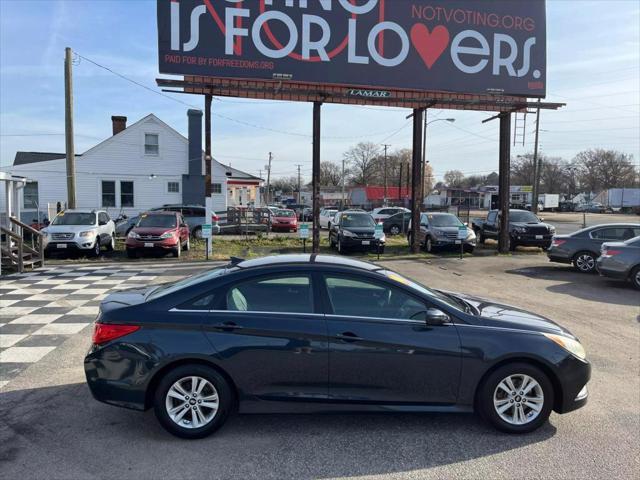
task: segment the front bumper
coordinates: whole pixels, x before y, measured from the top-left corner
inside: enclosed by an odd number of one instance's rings
[[[53,253],[74,252],[91,250],[95,247],[96,237],[84,237],[71,241],[67,240],[63,241],[49,240],[45,245],[45,253]]]
[[[297,224],[289,223],[272,223],[271,227],[272,231],[279,230],[290,230],[297,231],[298,227]]]
[[[341,242],[343,247],[347,248],[358,249],[377,249],[379,245],[380,247],[384,247],[386,241],[382,240],[373,238],[345,237],[347,236],[341,238]]]
[[[145,250],[149,251],[156,250],[171,250],[177,248],[178,244],[178,240],[175,238],[171,238],[159,240],[149,241],[127,238],[125,245],[126,245],[127,250]]]
[[[523,233],[513,232],[511,235],[511,239],[519,245],[523,246],[550,247],[552,243],[553,239],[553,235],[536,235]]]
[[[433,245],[437,247],[445,247],[460,248],[461,244],[465,246],[475,248],[477,243],[476,238],[463,240],[440,237],[436,237]]]
[[[591,366],[588,361],[584,361],[572,356],[568,356],[558,368],[557,373],[559,384],[559,392],[555,393],[560,398],[556,398],[554,408],[556,412],[561,414],[570,412],[582,407],[587,403],[588,397],[588,393],[587,384],[591,376]]]

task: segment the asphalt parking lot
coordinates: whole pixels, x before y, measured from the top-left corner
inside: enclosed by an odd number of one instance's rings
[[[640,295],[628,286],[591,275],[582,275],[565,266],[550,264],[544,255],[522,254],[512,256],[386,261],[387,266],[436,288],[470,293],[517,305],[557,320],[580,338],[594,367],[587,407],[566,415],[551,414],[550,423],[529,436],[511,436],[493,431],[473,415],[401,414],[234,416],[216,435],[200,441],[184,441],[170,436],[157,424],[152,412],[142,414],[94,402],[84,382],[82,360],[90,342],[92,316],[97,302],[112,289],[176,279],[207,267],[201,264],[181,265],[162,262],[139,265],[65,265],[37,271],[37,276],[3,277],[1,289],[0,334],[4,337],[0,357],[0,372],[5,382],[0,394],[0,475],[4,478],[83,478],[226,478],[256,479],[357,478],[483,478],[637,478],[640,465]],[[43,348],[42,331],[46,326],[56,347],[30,357],[24,349],[8,354],[13,348]],[[15,322],[16,317],[45,315],[39,324]],[[75,324],[77,330],[50,326],[57,324]],[[27,362],[16,362],[16,354],[24,354]]]

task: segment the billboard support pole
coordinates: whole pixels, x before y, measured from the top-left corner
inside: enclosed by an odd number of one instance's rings
[[[422,150],[423,146],[422,137],[422,132],[424,113],[424,109],[414,109],[413,118],[413,140],[412,163],[412,199],[411,204],[412,216],[411,253],[419,253],[420,247],[420,237],[417,233],[420,227],[420,207],[421,201],[419,197],[421,192],[420,183],[422,176]]]
[[[320,198],[320,153],[321,131],[321,110],[322,102],[317,101],[313,103],[313,129],[312,166],[313,218],[312,253],[315,254],[319,253],[320,241],[319,202]]]
[[[499,117],[500,121],[499,140],[499,201],[501,216],[501,220],[499,226],[499,234],[498,249],[499,253],[508,253],[509,249],[509,220],[510,180],[510,145],[511,123],[511,113],[507,112],[502,112]]]
[[[212,194],[212,176],[211,163],[212,159],[211,150],[212,148],[211,143],[211,114],[212,94],[206,94],[205,97],[205,215],[206,213],[205,223],[212,224],[213,207]],[[205,246],[207,261],[212,253],[213,247],[213,238],[207,238]]]

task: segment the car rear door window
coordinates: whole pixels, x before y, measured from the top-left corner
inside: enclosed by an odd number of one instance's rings
[[[290,276],[273,276],[265,278],[254,279],[237,284],[229,288],[226,297],[226,309],[232,311],[287,313],[313,313],[313,298],[311,280],[308,275],[302,275]]]
[[[603,228],[592,232],[592,238],[600,240],[613,241],[625,241],[637,236],[635,231],[639,230],[632,227],[616,227],[614,228]]]
[[[334,315],[344,316],[392,319],[417,319],[420,313],[425,312],[426,308],[424,303],[400,289],[381,283],[349,277],[327,275],[325,279],[328,295]]]

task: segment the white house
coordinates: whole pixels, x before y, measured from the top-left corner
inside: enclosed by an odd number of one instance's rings
[[[204,205],[204,156],[202,150],[202,112],[189,109],[189,140],[151,113],[127,128],[126,117],[112,116],[113,135],[85,152],[76,156],[76,203],[78,208],[106,209],[113,218],[121,214],[132,215],[165,204],[193,204]],[[13,165],[4,169],[14,175],[26,177],[27,183],[20,194],[23,221],[30,222],[34,219],[50,216],[59,201],[64,207],[67,197],[65,153],[17,152]],[[259,206],[261,179],[212,159],[212,194],[214,211],[224,211],[230,206],[249,205]],[[0,212],[6,212],[6,200],[3,190],[0,194]]]

